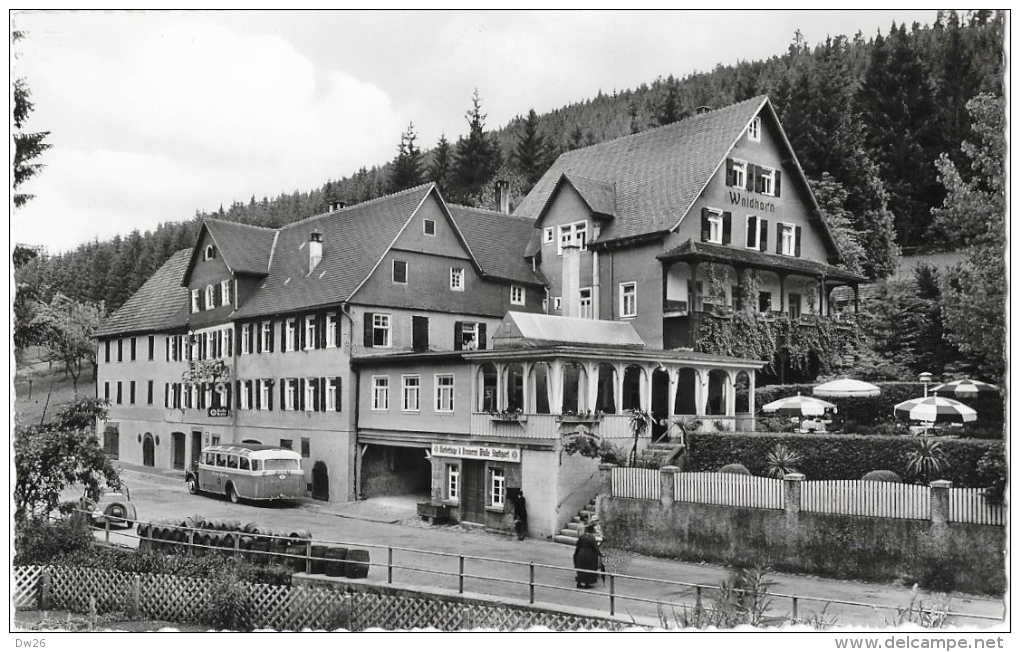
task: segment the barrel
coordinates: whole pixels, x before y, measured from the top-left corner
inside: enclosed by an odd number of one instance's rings
[[[353,579],[365,578],[368,577],[370,556],[368,550],[362,549],[351,549],[347,552],[346,569],[346,577]]]
[[[241,527],[241,522],[238,520],[227,520],[222,523],[222,529],[226,531],[240,531]]]
[[[263,533],[259,526],[253,522],[249,522],[242,527],[241,530],[242,531],[249,534],[258,534]]]
[[[207,532],[196,532],[194,535],[194,546],[193,551],[196,556],[203,556],[210,553],[208,546],[211,546],[211,535]]]
[[[325,557],[326,559],[324,571],[325,575],[331,577],[344,577],[348,550],[344,547],[326,546]]]
[[[325,572],[326,563],[325,556],[329,546],[321,545],[312,545],[312,567],[311,572],[314,574],[324,574]]]
[[[235,550],[235,543],[237,542],[239,535],[232,532],[225,532],[219,535],[219,546],[227,550]]]
[[[139,537],[139,550],[144,552],[152,549],[151,539],[151,534],[152,526],[148,523],[139,523],[137,526],[137,533]]]
[[[295,542],[304,542],[310,540],[312,536],[309,530],[298,530],[291,532],[288,536]]]
[[[187,527],[192,528],[203,528],[205,525],[205,518],[201,516],[196,515],[194,516],[188,517],[185,519],[183,524]]]

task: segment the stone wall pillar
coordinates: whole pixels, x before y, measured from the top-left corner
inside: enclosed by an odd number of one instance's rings
[[[596,497],[596,514],[603,514],[605,501],[612,498],[612,469],[617,467],[613,464],[603,463],[599,465],[599,486],[598,493]]]
[[[663,508],[669,508],[674,504],[676,474],[680,472],[680,468],[675,466],[665,466],[660,468],[660,503]]]
[[[801,510],[802,492],[802,484],[805,479],[805,475],[798,473],[791,473],[784,476],[784,490],[786,523],[788,531],[795,531],[799,525],[799,515]]]

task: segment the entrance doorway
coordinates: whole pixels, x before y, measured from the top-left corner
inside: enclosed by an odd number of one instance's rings
[[[191,436],[192,441],[191,444],[191,462],[193,467],[197,466],[199,460],[202,447],[202,431],[192,431]]]
[[[312,470],[312,498],[318,500],[329,501],[329,482],[327,465],[323,461],[319,460],[314,463]]]
[[[173,461],[173,468],[178,469],[184,469],[186,461],[186,441],[185,434],[181,432],[172,432],[172,439]]]
[[[154,444],[152,434],[146,433],[143,439],[143,465],[149,467],[154,467]]]
[[[461,520],[479,523],[485,523],[485,496],[486,492],[485,479],[485,462],[481,460],[463,460],[463,496]]]
[[[669,387],[670,381],[668,372],[662,369],[658,369],[653,372],[652,377],[651,415],[653,420],[651,431],[651,441],[657,441],[665,436],[668,431],[668,417]]]

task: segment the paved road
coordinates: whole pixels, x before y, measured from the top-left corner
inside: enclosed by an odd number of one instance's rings
[[[572,547],[532,538],[524,541],[481,531],[471,531],[462,526],[428,526],[414,518],[407,502],[376,499],[342,506],[309,501],[283,506],[234,505],[221,498],[189,495],[180,474],[171,475],[125,468],[122,472],[142,520],[180,520],[192,516],[253,522],[283,533],[304,529],[311,531],[314,539],[348,544],[370,549],[372,565],[369,581],[387,582],[387,547],[393,547],[393,582],[397,584],[458,590],[459,556],[464,556],[464,591],[525,600],[529,599],[529,563],[535,564],[535,601],[608,612],[610,600],[608,585],[585,591],[575,589],[571,567]],[[772,573],[772,594],[799,595],[798,612],[802,619],[825,608],[826,620],[843,625],[886,627],[896,623],[896,609],[911,604],[911,588]],[[695,589],[631,578],[651,578],[717,587],[727,577],[728,570],[714,565],[686,563],[610,551],[610,570],[622,575],[615,580],[616,613],[625,617],[629,614],[643,622],[658,620],[658,602],[693,605]],[[950,611],[1003,618],[1004,601],[974,596],[954,595],[949,598]],[[769,613],[779,616],[792,614],[792,600],[774,596]],[[994,626],[996,621],[962,618],[953,619],[953,624],[968,628]],[[111,541],[133,544],[132,532],[111,536]],[[884,605],[887,609],[832,603],[838,601]],[[921,594],[918,599],[930,604],[935,597]]]

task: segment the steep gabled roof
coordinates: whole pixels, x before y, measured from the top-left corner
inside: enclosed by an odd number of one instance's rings
[[[574,188],[588,207],[592,214],[605,219],[610,219],[616,216],[616,192],[614,183],[588,179],[575,174],[564,174],[560,176],[535,221],[536,225],[541,224],[546,211],[552,206],[554,198],[564,186],[568,185]],[[524,255],[529,258],[537,254],[541,247],[541,237],[540,228],[535,228],[532,233],[526,246]]]
[[[271,266],[267,276],[233,316],[239,318],[293,311],[346,301],[370,275],[403,228],[434,188],[433,183],[421,186],[299,221],[279,229]],[[313,272],[308,274],[308,247],[309,232],[318,229],[323,235],[322,259]]]
[[[533,273],[530,263],[524,258],[524,250],[534,230],[534,220],[488,210],[450,204],[447,208],[485,276],[531,284],[543,284],[542,280]]]
[[[608,241],[664,232],[674,227],[693,204],[750,122],[768,101],[765,96],[760,96],[707,113],[697,115],[669,125],[565,153],[559,157],[517,208],[515,215],[538,216],[545,206],[562,175],[567,174],[571,181],[578,177],[614,184],[616,218],[603,227],[599,240]]]
[[[214,243],[220,257],[232,273],[264,275],[268,273],[273,246],[277,231],[269,228],[206,218],[195,242],[201,242],[203,232],[208,232]],[[192,270],[202,253],[196,244],[193,250],[182,282],[186,282]]]
[[[180,285],[188,266],[192,252],[191,248],[174,253],[155,274],[147,280],[139,290],[115,312],[104,321],[98,332],[99,337],[132,333],[172,330],[185,327],[188,315],[188,290]]]

